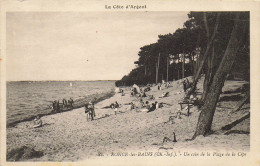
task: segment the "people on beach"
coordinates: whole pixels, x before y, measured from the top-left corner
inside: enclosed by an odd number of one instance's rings
[[[119,106],[118,102],[116,101],[114,105],[114,110],[116,116]]]
[[[147,113],[151,112],[159,108],[159,104],[156,100],[154,104],[153,102],[151,107],[150,107],[148,112]]]
[[[146,93],[144,91],[142,97],[147,97]]]
[[[60,112],[60,109],[59,100],[57,101],[56,99],[53,103],[52,101],[52,112],[56,112],[54,113],[59,112]]]
[[[183,87],[185,93],[187,89],[187,84],[185,79],[183,82]]]
[[[147,113],[154,111],[156,108],[156,103],[152,103],[152,105],[149,109]]]
[[[141,98],[139,102],[138,108],[139,107],[140,108],[144,107],[144,102],[142,98]]]
[[[136,109],[136,105],[132,102],[130,104],[130,110]]]
[[[144,106],[146,107],[142,109],[141,108],[141,112],[148,112],[150,108],[149,101],[146,101]]]
[[[122,90],[121,93],[122,96],[125,96],[124,90]]]
[[[52,102],[52,112],[56,112],[56,100]]]
[[[74,102],[72,98],[71,97],[68,101],[69,106],[72,108],[73,108],[73,104]]]
[[[67,102],[67,100],[65,98],[62,100],[64,109],[66,107],[67,108],[68,107]]]
[[[144,92],[147,92],[151,90],[150,87],[146,87],[145,89],[144,87]]]
[[[168,97],[169,96],[169,92],[164,92],[161,97],[158,98],[161,98]]]
[[[60,112],[60,106],[59,99],[56,104],[56,112]]]
[[[155,98],[152,94],[150,97],[150,100],[154,100]]]
[[[95,116],[94,104],[90,101],[89,103],[85,105],[85,112],[87,115],[87,120],[92,119],[90,120],[94,120],[94,118],[96,115]]]
[[[34,120],[34,124],[33,128],[43,127],[42,126],[42,120],[41,120],[39,115],[37,116],[36,116]]]

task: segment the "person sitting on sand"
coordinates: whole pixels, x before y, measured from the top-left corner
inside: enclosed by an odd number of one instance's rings
[[[144,91],[147,92],[151,90],[150,87],[146,87]]]
[[[146,101],[145,105],[146,109],[150,110],[148,109],[150,109],[149,101]]]
[[[148,112],[150,108],[149,102],[147,100],[145,103],[145,108],[140,110],[142,111],[140,112]]]
[[[158,98],[161,98],[168,97],[169,96],[169,92],[165,92],[161,95],[163,96]]]
[[[156,108],[156,103],[152,103],[152,105],[148,111],[147,113],[154,111]]]
[[[155,98],[152,94],[150,97],[150,100],[154,100]]]
[[[140,101],[140,107],[143,107],[144,106],[144,102],[142,98],[141,97],[139,103]]]
[[[42,121],[39,116],[40,115],[36,116],[34,120],[34,124],[33,128],[43,127],[42,126]]]
[[[129,104],[131,105],[130,110],[132,110],[136,108],[136,105],[132,102]]]
[[[147,113],[150,112],[151,112],[159,108],[159,104],[156,100],[155,103],[152,103],[152,106]]]

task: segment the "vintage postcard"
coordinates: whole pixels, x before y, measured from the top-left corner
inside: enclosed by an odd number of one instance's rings
[[[69,1],[59,0],[55,1],[27,0],[18,1],[5,0],[1,1],[1,52],[0,56],[1,78],[1,165],[147,165],[260,165],[259,118],[259,51],[259,2],[247,1],[243,2],[227,1],[215,1],[211,2],[195,1],[191,2],[163,1]]]

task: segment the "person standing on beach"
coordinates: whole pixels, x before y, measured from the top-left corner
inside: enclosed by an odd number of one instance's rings
[[[118,102],[116,101],[114,105],[114,110],[116,116],[119,106]]]
[[[61,112],[60,111],[59,99],[56,104],[56,106],[57,112]]]
[[[90,112],[91,120],[94,120],[94,118],[96,115],[95,116],[94,104],[90,101],[88,105],[88,108]]]
[[[63,106],[64,108],[67,107],[67,100],[65,98],[61,101],[63,102]]]
[[[95,115],[96,117],[95,113],[94,106],[91,101],[89,103],[85,105],[85,112],[87,115],[87,121],[90,117],[92,121],[93,120],[94,120]]]
[[[56,112],[56,100],[52,102],[52,112]]]
[[[72,98],[71,97],[68,101],[68,103],[69,103],[71,108],[73,108],[73,104],[74,102]]]
[[[183,87],[185,93],[187,89],[187,84],[185,79],[183,82]]]

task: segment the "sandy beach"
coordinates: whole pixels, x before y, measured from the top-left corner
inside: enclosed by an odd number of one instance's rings
[[[169,121],[169,117],[175,115],[180,108],[179,102],[184,96],[183,88],[180,80],[171,82],[171,87],[167,88],[163,86],[161,91],[157,90],[157,86],[153,86],[147,95],[154,95],[155,100],[149,101],[151,103],[156,101],[170,104],[149,113],[141,112],[140,109],[130,110],[130,106],[125,104],[132,102],[138,104],[139,98],[130,96],[130,87],[123,88],[125,92],[125,96],[121,96],[121,93],[117,93],[112,97],[102,101],[95,105],[96,115],[94,121],[87,121],[84,108],[80,108],[70,111],[46,116],[42,117],[43,125],[41,128],[32,128],[33,121],[22,122],[13,127],[7,128],[7,152],[24,145],[33,148],[37,151],[41,151],[44,155],[39,158],[31,158],[26,161],[78,161],[97,157],[101,153],[108,157],[118,152],[131,152],[162,151],[177,151],[181,152],[188,149],[200,151],[207,150],[218,151],[222,150],[229,151],[235,151],[240,150],[245,151],[249,151],[250,147],[250,134],[233,134],[225,135],[226,131],[222,131],[221,128],[249,112],[250,108],[249,104],[244,105],[240,111],[231,114],[231,112],[239,101],[222,101],[218,103],[213,122],[212,130],[215,132],[207,137],[200,136],[192,141],[188,141],[194,134],[199,114],[198,107],[192,107],[190,116],[181,115],[181,119],[175,119],[173,124]],[[222,91],[233,90],[243,85],[243,81],[227,81]],[[246,119],[231,129],[250,132],[250,119]],[[111,108],[101,109],[116,101],[120,104],[119,112],[116,116]],[[163,143],[164,136],[173,141],[173,131],[176,135],[177,142],[168,141]],[[169,97],[159,98],[163,92],[169,92]],[[203,80],[199,80],[198,88],[201,92]],[[186,114],[187,110],[181,111]],[[148,101],[145,97],[143,100]]]

